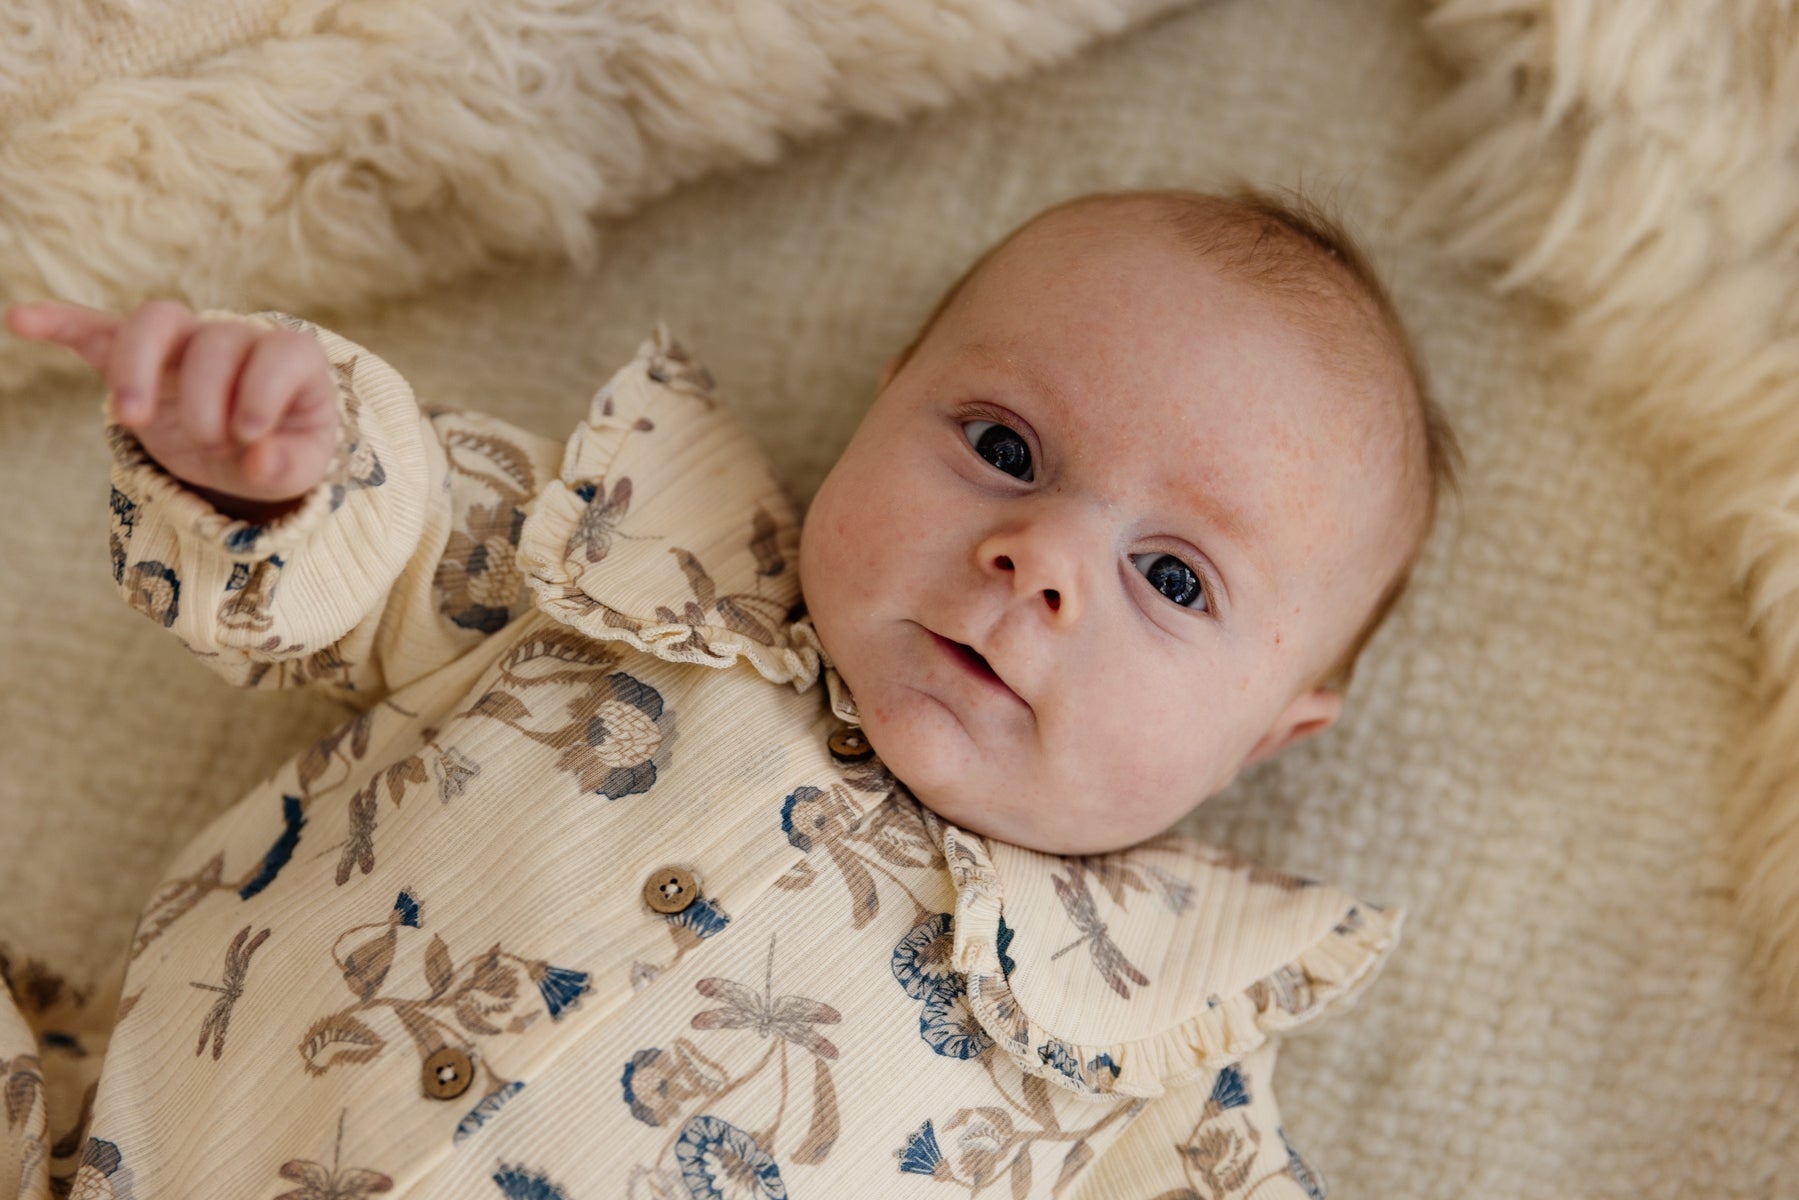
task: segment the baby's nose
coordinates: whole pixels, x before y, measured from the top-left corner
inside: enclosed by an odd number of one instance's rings
[[[1046,587],[1041,590],[1041,598],[1051,613],[1060,613],[1062,604],[1060,588]],[[1010,555],[1000,554],[995,557],[993,566],[1000,572],[1017,572],[1017,567]]]
[[[1049,519],[1022,522],[991,536],[982,547],[981,560],[985,572],[1009,591],[1012,605],[1026,605],[1056,627],[1068,627],[1080,620],[1091,585],[1088,578],[1093,550],[1091,538],[1082,537],[1078,529],[1070,528],[1071,522]]]

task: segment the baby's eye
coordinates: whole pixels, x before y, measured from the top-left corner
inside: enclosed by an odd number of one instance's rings
[[[1170,554],[1147,553],[1132,556],[1132,564],[1144,575],[1155,590],[1175,604],[1201,611],[1209,611],[1209,602],[1200,578],[1186,563]]]
[[[1032,465],[1029,445],[1021,435],[1009,427],[990,421],[973,420],[962,423],[962,430],[966,439],[980,457],[1002,472],[1024,481],[1032,480]]]

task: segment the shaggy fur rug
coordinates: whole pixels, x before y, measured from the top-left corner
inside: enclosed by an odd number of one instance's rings
[[[1782,0],[1684,0],[1676,5],[1635,0],[1437,0],[1426,26],[1465,77],[1435,113],[1435,139],[1450,154],[1417,208],[1455,252],[1502,270],[1501,287],[1542,295],[1562,314],[1557,339],[1565,368],[1617,418],[1618,426],[1657,466],[1669,499],[1724,556],[1762,650],[1759,709],[1733,749],[1726,793],[1740,868],[1735,889],[1745,921],[1760,939],[1762,965],[1775,1002],[1799,1017],[1799,8]]]
[[[595,258],[594,216],[622,214],[683,181],[728,164],[772,161],[791,141],[838,128],[855,116],[894,118],[945,103],[977,86],[1064,59],[1099,35],[1114,33],[1182,0],[944,0],[930,4],[839,4],[800,0],[209,0],[17,0],[0,10],[0,298],[49,294],[114,309],[158,293],[240,309],[317,309],[411,294],[508,257],[563,255],[590,266]],[[1,344],[0,385],[18,385],[43,358]]]

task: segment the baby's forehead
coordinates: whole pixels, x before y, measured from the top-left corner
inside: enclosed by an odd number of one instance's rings
[[[1181,275],[1196,289],[1248,287],[1270,327],[1292,335],[1340,385],[1307,397],[1323,410],[1353,409],[1355,420],[1384,427],[1389,436],[1401,437],[1416,422],[1420,401],[1411,353],[1398,319],[1373,273],[1348,244],[1338,245],[1336,232],[1291,227],[1287,219],[1227,198],[1181,193],[1137,193],[1083,198],[1040,214],[983,257],[962,286],[977,294],[987,286],[1005,288],[1007,276],[1034,275],[1077,258],[1089,264],[1116,261],[1119,273],[1140,278],[1149,273]]]
[[[1215,273],[1249,285],[1302,336],[1312,339],[1320,352],[1337,358],[1340,369],[1369,374],[1406,374],[1411,365],[1398,318],[1371,268],[1344,234],[1319,214],[1285,209],[1268,202],[1180,192],[1149,192],[1081,198],[1043,212],[992,251],[983,266],[1002,271],[1013,261],[1066,255],[1073,246],[1090,255],[1128,258],[1139,272],[1148,269],[1190,273],[1198,281]],[[1166,251],[1146,259],[1139,251],[1146,242]]]

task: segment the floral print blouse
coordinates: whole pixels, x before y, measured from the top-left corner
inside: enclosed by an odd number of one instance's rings
[[[920,807],[857,736],[855,708],[799,610],[796,513],[765,457],[720,406],[709,375],[660,330],[594,398],[585,421],[560,443],[481,415],[420,407],[394,370],[359,346],[289,316],[261,316],[320,338],[340,382],[340,447],[329,476],[293,514],[265,527],[228,519],[160,470],[127,432],[113,425],[112,571],[127,601],[237,686],[324,688],[355,714],[223,814],[180,855],[144,906],[117,991],[72,995],[37,964],[1,959],[15,1003],[0,1002],[0,1195],[149,1198],[678,1200],[802,1197],[1317,1197],[1324,1185],[1287,1139],[1269,1086],[1277,1037],[1357,990],[1393,944],[1399,915],[1178,835],[1094,858],[1054,858],[967,834]]]

